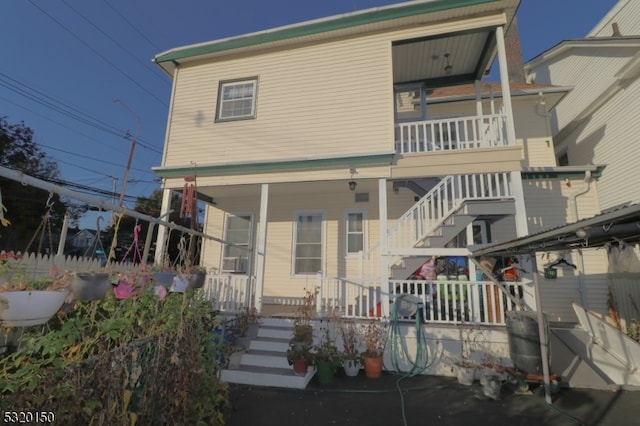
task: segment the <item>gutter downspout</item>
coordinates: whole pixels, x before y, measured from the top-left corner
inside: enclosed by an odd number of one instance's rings
[[[582,188],[570,196],[570,202],[573,215],[573,221],[578,222],[578,216],[577,197],[585,194],[589,192],[592,179],[591,171],[586,171],[583,186]],[[578,248],[578,277],[579,289],[582,306],[588,308],[586,294],[586,289],[584,283],[584,272],[585,268],[584,263],[584,258],[582,248]]]

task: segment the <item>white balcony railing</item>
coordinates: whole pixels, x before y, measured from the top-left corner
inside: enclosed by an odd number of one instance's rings
[[[424,323],[456,324],[464,323],[490,325],[504,325],[506,312],[519,309],[519,306],[496,285],[487,281],[430,281],[408,280],[391,280],[389,292],[391,302],[400,294],[412,294],[421,301],[420,314]],[[331,278],[318,276],[318,291],[317,307],[320,312],[337,312],[346,317],[353,318],[368,318],[380,316],[383,311],[381,307],[381,287],[373,285],[365,286],[353,281],[340,278]],[[504,286],[516,300],[522,299],[526,282],[503,282]],[[392,302],[388,312],[393,312]],[[398,319],[411,320],[401,317]]]
[[[506,115],[501,114],[462,117],[398,123],[395,128],[395,146],[396,152],[401,154],[461,150],[480,148],[500,147],[515,144],[515,141],[508,141],[506,135]]]

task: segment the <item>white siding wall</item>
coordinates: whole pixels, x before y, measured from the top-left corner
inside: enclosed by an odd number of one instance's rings
[[[630,35],[636,35],[640,34],[640,3],[636,0],[619,0],[606,16],[596,25],[588,35],[588,37],[604,37],[613,36],[612,23],[617,23],[620,32],[623,36]]]
[[[570,305],[572,300],[598,312],[606,313],[608,286],[606,277],[607,263],[605,250],[587,249],[583,251],[583,262],[576,251],[569,253],[550,252],[545,254],[541,253],[537,257],[543,309],[548,314],[551,321],[564,321],[573,322],[577,321]],[[583,189],[584,182],[580,179],[572,179],[568,181],[555,179],[551,180],[524,180],[524,188],[530,233],[535,233],[599,214],[597,197],[598,192],[593,182],[588,193],[577,197],[578,217],[574,217],[571,202],[571,195]],[[558,268],[558,279],[544,279],[544,267],[563,256],[569,262],[579,266],[584,263],[583,284],[581,288],[578,271],[570,268]]]
[[[567,138],[568,152],[569,159],[572,164],[586,164],[590,163],[606,165],[603,175],[599,180],[598,186],[601,206],[603,210],[628,202],[635,203],[640,202],[640,151],[638,147],[638,135],[640,135],[640,121],[637,114],[640,109],[640,79],[636,79],[631,85],[621,91],[602,108]]]

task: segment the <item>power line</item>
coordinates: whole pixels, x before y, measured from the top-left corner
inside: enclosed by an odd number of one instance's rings
[[[68,4],[65,0],[61,0],[63,4],[64,4],[69,8],[98,31],[110,40],[123,51],[130,55],[132,57],[141,65],[149,70],[165,84],[169,84],[168,80],[158,73],[159,69],[157,68],[152,68],[148,62],[142,62],[138,56],[134,54],[103,30],[82,14],[76,9],[72,6]]]
[[[43,9],[34,3],[33,0],[28,0],[30,4],[36,8],[42,13],[48,17],[64,30],[85,46],[100,58],[108,64],[139,88],[158,101],[162,105],[167,108],[169,107],[163,100],[158,97],[152,92],[144,87],[120,68],[83,40],[70,30],[63,24]]]
[[[138,29],[135,25],[134,25],[122,14],[112,5],[106,0],[103,0],[106,5],[110,8],[124,21],[136,32],[152,46],[157,51],[161,51],[162,49],[160,48],[155,44],[141,32]]]

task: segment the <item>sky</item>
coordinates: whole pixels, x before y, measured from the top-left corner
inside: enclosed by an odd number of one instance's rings
[[[315,19],[398,3],[392,0],[92,0],[0,0],[2,55],[0,66],[0,113],[11,124],[23,123],[35,132],[35,140],[50,158],[58,162],[62,180],[74,183],[78,187],[70,189],[117,204],[119,200],[92,190],[121,193],[133,137],[137,135],[124,195],[124,207],[133,208],[137,196],[148,196],[161,185],[151,168],[161,164],[172,81],[151,61],[154,56],[172,48],[234,36]],[[517,13],[523,58],[525,62],[566,39],[584,37],[615,4],[618,0],[523,0]],[[80,228],[96,228],[97,213],[89,213],[80,223]]]

